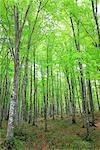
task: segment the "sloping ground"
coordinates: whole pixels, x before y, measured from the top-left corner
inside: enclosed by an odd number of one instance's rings
[[[38,122],[38,127],[34,127],[31,125],[30,125],[23,123],[20,127],[15,129],[15,138],[14,140],[15,144],[15,148],[14,146],[13,150],[100,150],[100,122],[99,118],[100,114],[98,113],[95,118],[96,118],[96,127],[94,131],[94,127],[91,127],[91,141],[86,141],[84,140],[85,134],[85,129],[83,128],[82,127],[81,121],[79,117],[77,117],[77,124],[72,125],[71,123],[71,119],[69,117],[65,117],[62,119],[58,118],[54,120],[50,119],[48,122],[48,132],[44,132],[44,124],[43,120],[39,121]],[[4,141],[6,133],[6,131],[5,129],[1,129],[0,132],[0,144]],[[0,148],[1,148],[0,150],[4,150],[3,149],[2,145]]]

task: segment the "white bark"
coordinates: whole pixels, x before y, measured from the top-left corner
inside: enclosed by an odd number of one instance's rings
[[[13,137],[13,133],[15,132],[13,132],[14,126],[14,121],[15,113],[15,109],[16,103],[12,97],[12,99],[10,105],[9,118],[8,122],[7,135],[7,141],[11,141]],[[15,95],[13,92],[13,97],[15,97]]]

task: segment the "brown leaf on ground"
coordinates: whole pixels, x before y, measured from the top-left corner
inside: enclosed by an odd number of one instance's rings
[[[49,150],[49,146],[46,144],[45,144],[42,146],[42,150]]]
[[[97,123],[94,125],[98,128],[100,128],[100,122],[98,123]]]

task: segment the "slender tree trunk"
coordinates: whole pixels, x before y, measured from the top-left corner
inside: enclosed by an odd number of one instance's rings
[[[73,86],[74,85],[71,85],[68,75],[67,76],[67,80],[69,91],[70,99],[72,110],[72,123],[73,123],[77,122],[75,120],[75,111],[74,98],[74,92],[73,89],[74,91]],[[73,82],[72,80],[71,78],[71,82]],[[72,86],[72,88],[70,87]],[[73,84],[74,83],[72,83],[72,84]],[[73,91],[73,92],[72,92],[72,91]]]
[[[46,97],[45,90],[44,77],[42,69],[42,68],[41,66],[41,70],[42,82],[43,92],[44,106],[44,114],[45,128],[45,133],[47,130],[47,101]]]
[[[52,111],[53,117],[54,120],[55,118],[55,109],[54,96],[54,86],[53,75],[52,66],[51,68],[51,73],[52,85],[52,109],[53,113]]]
[[[16,121],[17,124],[20,125],[21,115],[21,102],[22,96],[21,92],[22,94],[21,83],[21,78],[19,77],[20,82],[19,83],[18,96],[17,104],[16,113],[17,120]]]
[[[61,118],[63,118],[63,105],[62,92],[62,82],[61,77],[62,77],[60,72],[60,102],[61,114]]]
[[[71,76],[71,81],[72,93],[71,103],[72,105],[72,122],[73,124],[76,123],[75,114],[75,98],[74,94],[75,96],[74,91],[74,87],[73,78]]]
[[[77,86],[79,82],[77,84],[77,81],[75,79],[76,89],[76,93],[78,101],[79,113],[80,111],[81,117],[82,115],[81,107],[80,100],[78,90],[78,86]],[[79,87],[80,89],[80,84]],[[78,80],[79,81],[79,77]]]
[[[57,110],[57,115],[59,115],[59,82],[58,77],[58,73],[57,71],[57,75],[56,88],[56,98]]]
[[[94,1],[95,0],[91,0],[92,8],[94,19],[97,31],[98,39],[98,43],[94,43],[97,45],[95,46],[100,48],[100,30],[98,18],[98,12],[96,11],[98,11],[97,7],[98,3],[97,5],[97,0],[96,0],[96,4]]]
[[[30,82],[30,103],[29,116],[29,123],[33,122],[32,121],[32,65],[31,63],[31,68],[30,73],[31,77]]]
[[[83,121],[86,125],[87,132],[86,137],[87,141],[90,137],[89,124],[88,108],[88,102],[86,96],[86,87],[84,78],[83,73],[83,68],[81,63],[79,59],[78,63],[79,63],[80,74],[81,86],[82,100],[83,114],[83,120],[85,121]],[[77,36],[78,34],[78,38],[77,40],[75,30],[72,17],[70,17],[70,20],[72,28],[74,39],[75,45],[78,52],[80,52],[80,48],[79,37],[79,22],[78,20],[77,27],[78,31]]]
[[[3,113],[2,102],[2,98],[1,89],[0,90],[0,128],[2,128],[3,115]]]
[[[20,42],[22,34],[23,29],[25,24],[26,18],[28,14],[31,4],[31,2],[28,6],[28,8],[27,8],[23,23],[20,29],[19,26],[19,17],[18,6],[14,6],[14,15],[15,31],[15,53],[13,50],[14,68],[14,76],[13,85],[13,89],[12,98],[10,104],[9,117],[7,131],[6,143],[8,143],[7,145],[11,144],[12,140],[13,142],[14,132],[14,126],[15,112],[17,99],[18,91],[18,80],[19,82],[18,78],[19,79],[18,75],[19,77],[19,56]]]
[[[16,102],[17,98],[18,84],[18,72],[19,66],[18,61],[17,59],[14,65],[14,82],[13,89],[13,93],[10,105],[9,118],[8,122],[7,135],[7,141],[10,141],[11,142],[13,138],[14,130],[13,132],[14,126],[14,120],[15,116]]]
[[[95,80],[95,85],[96,95],[98,107],[99,112],[100,110],[100,105],[99,98],[98,91],[96,83],[96,82]]]
[[[48,106],[49,94],[49,55],[48,46],[47,49],[47,85],[46,83],[47,93],[46,97],[47,99],[47,108]]]
[[[2,95],[3,90],[2,92],[2,82],[0,78],[0,128],[2,128],[3,115],[3,111],[2,100],[3,96]]]
[[[18,87],[18,82],[19,66],[19,41],[18,43],[19,39],[19,21],[18,8],[16,7],[14,7],[14,11],[15,23],[15,40],[16,38],[15,43],[15,49],[16,47],[15,52],[14,67],[14,74],[13,89],[12,98],[10,104],[9,117],[7,131],[7,139],[6,137],[7,143],[11,143],[12,140],[13,142],[14,130],[14,121],[15,115],[16,103],[17,99]]]
[[[88,81],[87,80],[89,94],[90,107],[92,118],[92,124],[94,127],[95,122],[94,121],[94,107],[92,93],[91,82],[89,78]]]
[[[34,78],[33,76],[34,84],[34,102],[33,100],[34,112],[33,121],[33,125],[36,125],[36,94],[37,90],[36,83],[36,49],[34,47]]]
[[[28,107],[27,96],[27,92],[28,78],[28,51],[27,53],[25,65],[25,69],[24,82],[24,106],[23,104],[24,108],[24,110],[23,114],[24,112],[23,117],[24,121],[27,121],[28,119],[28,114],[27,116],[28,112]]]
[[[68,109],[69,111],[68,104],[68,97],[66,93],[65,95],[65,108],[66,114],[67,116],[69,112]]]

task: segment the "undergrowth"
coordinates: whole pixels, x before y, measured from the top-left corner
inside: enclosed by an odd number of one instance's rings
[[[80,119],[77,120],[77,123],[72,125],[70,119],[71,118],[65,118],[63,119],[59,119],[51,120],[53,119],[48,120],[48,132],[45,132],[44,129],[44,123],[43,121],[39,121],[38,123],[38,127],[35,127],[26,123],[24,123],[18,127],[15,128],[14,141],[12,150],[54,150],[77,150],[99,150],[100,148],[100,142],[99,144],[100,138],[100,128],[91,128],[91,139],[90,141],[86,141],[84,137],[85,137],[85,130],[86,129],[82,128]],[[6,133],[6,127],[2,129],[0,129],[0,150],[4,150],[4,147],[3,142],[5,141]]]

